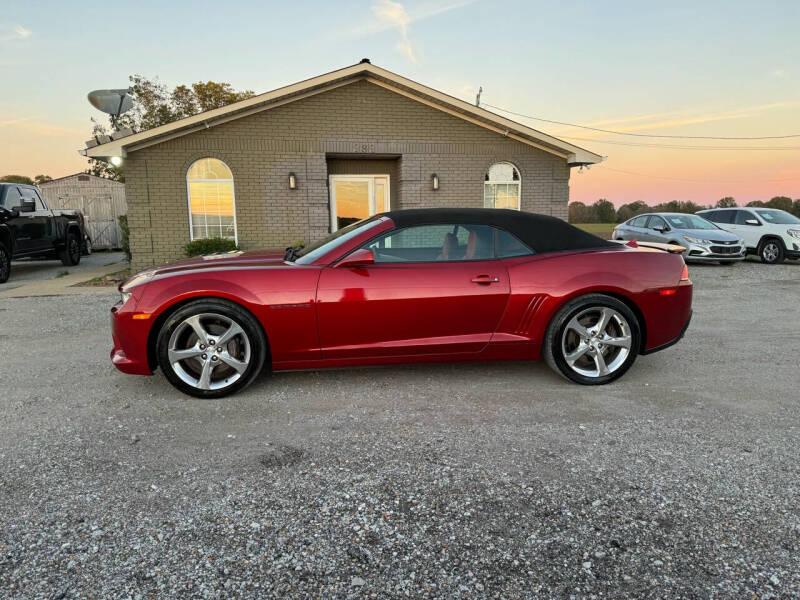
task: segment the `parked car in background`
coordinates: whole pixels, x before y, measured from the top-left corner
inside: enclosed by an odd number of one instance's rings
[[[383,213],[335,231],[327,238],[303,249],[289,248],[284,256],[250,251],[196,258],[142,272],[120,286],[121,300],[112,308],[113,364],[125,373],[150,375],[158,366],[177,389],[197,397],[223,397],[252,383],[265,364],[276,370],[452,360],[535,360],[541,358],[565,378],[586,385],[606,384],[621,376],[640,354],[650,354],[680,340],[691,318],[692,285],[681,254],[649,248],[632,248],[594,236],[553,217],[503,209],[418,209]]]
[[[743,260],[746,256],[745,245],[740,237],[724,230],[707,220],[696,215],[680,213],[645,213],[632,218],[616,227],[612,234],[612,239],[629,241],[634,239],[645,242],[655,242],[681,245],[687,249],[684,258],[687,262],[716,262],[726,265]]]
[[[83,215],[77,210],[50,210],[35,186],[12,183],[0,183],[0,284],[9,279],[12,259],[27,258],[60,259],[65,266],[77,265],[86,246],[88,238],[85,234]]]
[[[762,262],[769,264],[780,264],[785,258],[800,259],[800,219],[784,210],[768,208],[747,207],[746,208],[712,209],[699,211],[695,214],[713,222],[721,228],[743,238],[748,252],[759,256]]]

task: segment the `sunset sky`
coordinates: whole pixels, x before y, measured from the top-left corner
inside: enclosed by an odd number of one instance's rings
[[[410,1],[265,2],[141,1],[116,6],[85,2],[42,2],[2,0],[0,28],[0,173],[65,175],[85,169],[86,161],[76,152],[91,135],[90,117],[102,116],[85,100],[88,90],[127,86],[130,74],[156,77],[170,86],[202,80],[228,81],[236,88],[263,92],[369,58],[378,65],[471,102],[482,85],[482,102],[518,114],[612,130],[659,135],[741,137],[798,135],[792,138],[757,141],[667,139],[614,135],[537,121],[505,112],[499,113],[608,157],[605,162],[571,178],[571,199],[591,202],[602,196],[617,204],[641,199],[651,203],[675,199],[709,203],[729,194],[741,202],[781,195],[800,199],[800,4],[797,0],[749,2],[681,1],[659,3],[617,2]]]

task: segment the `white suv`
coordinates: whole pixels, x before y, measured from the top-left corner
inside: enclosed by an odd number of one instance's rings
[[[785,258],[800,259],[800,219],[785,211],[771,208],[748,207],[746,208],[714,209],[698,211],[697,214],[719,226],[720,228],[740,236],[744,241],[749,253],[758,255],[765,264],[780,264]]]

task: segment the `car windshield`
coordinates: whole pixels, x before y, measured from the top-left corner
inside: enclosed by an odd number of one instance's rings
[[[766,222],[770,224],[777,224],[782,225],[787,224],[800,224],[800,219],[789,213],[779,210],[757,210],[756,213]]]
[[[679,229],[687,229],[710,230],[719,229],[714,224],[696,215],[684,214],[686,215],[669,215],[665,217],[669,223],[671,227]]]
[[[365,227],[372,227],[380,222],[374,217],[359,221],[334,232],[328,236],[311,245],[297,250],[293,255],[295,262],[299,264],[309,264],[346,241],[361,233]]]

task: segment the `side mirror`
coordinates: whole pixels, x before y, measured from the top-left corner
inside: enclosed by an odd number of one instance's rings
[[[361,267],[374,264],[375,260],[373,251],[366,248],[361,248],[352,253],[337,263],[336,267],[341,268],[343,267],[348,268]]]
[[[25,200],[21,202],[19,210],[22,213],[35,212],[36,208],[35,200]]]
[[[748,225],[752,225],[756,226],[760,225],[759,221],[756,219],[746,219],[745,223]]]
[[[664,226],[658,226],[654,228],[654,230],[660,233],[664,233],[670,230],[668,228]]]

